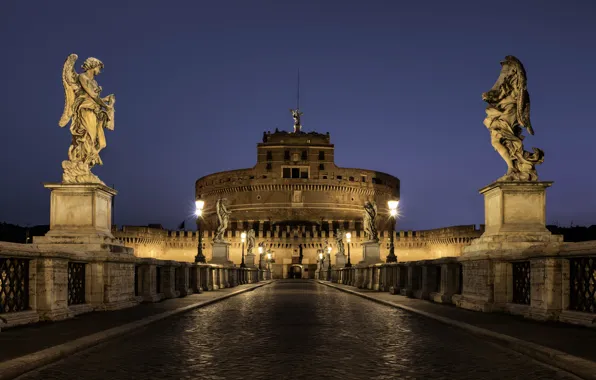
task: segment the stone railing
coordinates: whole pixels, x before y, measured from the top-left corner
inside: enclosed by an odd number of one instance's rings
[[[0,327],[7,327],[47,320],[61,320],[86,312],[104,310],[113,310],[133,306],[141,302],[157,302],[163,299],[181,297],[198,292],[221,289],[271,279],[271,272],[252,268],[242,268],[210,264],[200,264],[135,257],[131,254],[59,252],[48,252],[40,249],[34,244],[20,244],[0,242]]]
[[[536,246],[517,252],[486,253],[430,260],[340,268],[332,268],[331,281],[364,289],[384,291],[409,297],[456,305],[463,308],[487,312],[506,312],[540,320],[554,320],[592,326],[596,326],[596,241],[579,243],[562,243]]]

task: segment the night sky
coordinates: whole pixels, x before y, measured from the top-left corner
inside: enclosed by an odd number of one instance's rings
[[[515,54],[525,65],[532,105],[531,118],[536,135],[525,138],[526,151],[535,146],[545,150],[545,162],[537,168],[540,179],[556,182],[547,192],[547,223],[585,225],[596,224],[596,129],[594,111],[596,80],[596,1],[374,1],[245,1],[49,1],[3,0],[0,5],[0,150],[1,174],[0,221],[22,224],[49,224],[49,193],[41,183],[61,181],[61,161],[66,159],[70,138],[69,129],[57,127],[64,103],[61,73],[63,62],[70,52],[78,54],[77,71],[88,55],[104,61],[105,70],[97,79],[105,96],[113,92],[117,98],[115,131],[106,131],[108,146],[102,153],[104,165],[93,170],[102,180],[118,189],[115,223],[139,225],[158,222],[171,229],[192,213],[195,179],[211,173],[254,166],[257,146],[264,130],[293,129],[289,108],[296,105],[296,75],[299,68],[304,131],[330,132],[337,165],[379,170],[401,178],[401,213],[398,229],[425,229],[484,222],[483,199],[478,190],[504,174],[507,166],[490,145],[489,133],[482,123],[485,106],[480,94],[490,89],[499,75],[501,59]]]

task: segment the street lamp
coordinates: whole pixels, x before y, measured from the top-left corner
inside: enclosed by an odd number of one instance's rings
[[[345,265],[346,269],[347,268],[353,267],[352,266],[350,259],[350,253],[351,233],[349,232],[348,231],[345,235],[347,243],[348,249],[348,253],[347,262]]]
[[[330,246],[327,247],[328,253],[328,260],[327,277],[327,281],[330,281],[331,279],[331,255],[332,247]]]
[[[390,236],[390,241],[389,254],[386,259],[387,263],[397,262],[397,257],[394,252],[394,240],[395,222],[397,215],[397,210],[399,201],[393,200],[388,201],[388,205],[390,212],[391,227]]]
[[[206,259],[202,251],[202,232],[201,228],[202,214],[204,208],[205,202],[202,200],[195,200],[195,214],[197,218],[196,221],[197,225],[198,241],[198,245],[197,254],[195,257],[195,263],[206,263]]]
[[[268,251],[267,256],[268,271],[270,272],[269,274],[271,278],[271,266],[272,256],[271,251]]]
[[[241,268],[245,268],[246,267],[244,257],[244,245],[246,238],[246,233],[244,232],[241,233],[242,252],[242,260],[240,266]]]
[[[319,270],[319,280],[322,279],[322,273],[324,265],[325,258],[324,256],[324,252],[323,248],[318,250],[319,254],[320,267]]]
[[[262,270],[262,263],[264,250],[263,245],[263,243],[260,243],[258,247],[259,257],[259,270]]]

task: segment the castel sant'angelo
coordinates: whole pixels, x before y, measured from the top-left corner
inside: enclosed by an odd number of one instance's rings
[[[394,233],[395,251],[399,261],[408,261],[460,255],[463,247],[483,233],[473,225],[450,227],[424,231],[395,231],[394,220],[389,217],[388,200],[400,200],[400,180],[392,175],[367,169],[338,167],[334,160],[334,148],[329,133],[303,132],[298,111],[294,111],[294,130],[290,132],[283,131],[265,132],[257,146],[257,161],[254,167],[210,174],[197,180],[195,186],[196,199],[205,201],[202,222],[202,237],[203,251],[208,263],[212,257],[212,242],[217,227],[216,202],[223,198],[231,214],[224,238],[230,244],[229,259],[239,265],[242,257],[241,233],[253,229],[257,244],[262,244],[267,252],[271,252],[273,260],[271,265],[274,278],[287,278],[291,268],[300,265],[302,277],[313,277],[316,269],[319,250],[331,245],[331,262],[334,266],[337,250],[335,231],[342,230],[351,233],[349,245],[352,263],[356,264],[363,258],[362,243],[367,240],[363,224],[364,202],[375,201],[378,207],[376,226],[379,232],[381,260],[389,254],[390,233]],[[134,248],[136,256],[193,262],[197,253],[198,235],[193,231],[169,231],[157,226],[142,227],[124,226],[113,233],[128,246]]]

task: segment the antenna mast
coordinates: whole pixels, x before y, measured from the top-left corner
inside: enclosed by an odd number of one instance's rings
[[[301,109],[300,108],[300,72],[298,67],[297,84],[297,110]]]

